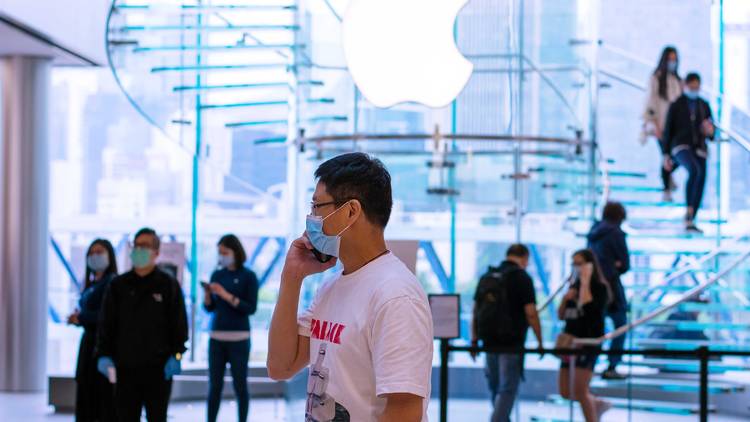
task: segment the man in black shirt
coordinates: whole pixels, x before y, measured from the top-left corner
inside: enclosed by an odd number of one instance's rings
[[[526,271],[529,261],[529,248],[520,244],[513,244],[507,251],[505,260],[497,270],[502,274],[500,282],[506,290],[509,306],[507,310],[512,333],[508,337],[492,341],[484,340],[485,346],[495,347],[524,348],[528,327],[532,327],[540,349],[543,345],[540,322],[536,308],[536,298],[532,279]],[[523,377],[524,359],[523,354],[508,354],[486,353],[486,373],[494,407],[492,422],[508,422],[517,394],[520,382]],[[477,309],[480,298],[478,291],[474,298],[475,303],[471,328],[472,336],[472,345],[478,345]]]
[[[100,313],[97,353],[99,370],[115,384],[115,406],[119,422],[138,422],[145,406],[148,422],[166,422],[168,405],[171,392],[172,377],[181,372],[180,360],[186,349],[184,345],[188,338],[187,321],[183,293],[179,284],[174,278],[157,268],[155,262],[159,252],[160,241],[154,229],[143,228],[136,234],[131,255],[133,269],[113,280],[107,290]]]
[[[675,162],[688,170],[689,176],[686,187],[686,196],[687,210],[685,220],[686,231],[696,233],[703,233],[695,224],[695,219],[701,204],[706,180],[706,163],[708,155],[708,150],[706,139],[713,139],[715,135],[715,129],[709,104],[699,96],[701,83],[700,76],[696,73],[691,73],[686,76],[686,88],[682,95],[669,107],[663,135],[665,145],[664,152],[664,169],[671,172]]]

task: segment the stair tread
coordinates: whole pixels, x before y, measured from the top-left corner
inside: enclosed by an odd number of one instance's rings
[[[610,402],[614,407],[621,408],[630,408],[637,410],[649,411],[659,413],[673,413],[690,414],[699,412],[699,405],[692,403],[684,403],[664,401],[639,399],[615,398],[606,397],[606,400]],[[549,395],[549,400],[558,403],[568,402],[559,395]],[[714,412],[716,409],[716,405],[709,405],[709,411]]]

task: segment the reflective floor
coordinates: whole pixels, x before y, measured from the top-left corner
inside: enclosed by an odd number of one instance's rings
[[[73,416],[69,414],[54,414],[53,409],[46,406],[46,394],[12,394],[0,393],[0,421],[25,422],[64,422],[73,421]],[[530,402],[521,402],[517,414],[511,419],[515,422],[540,421],[568,421],[568,407]],[[252,400],[250,421],[276,422],[291,422],[291,414],[298,414],[298,409],[288,409],[285,402],[271,399]],[[488,402],[475,400],[451,400],[449,408],[449,421],[473,421],[477,422],[489,420],[490,408]],[[637,412],[631,414],[622,410],[612,410],[602,418],[602,422],[638,422],[647,421],[670,422],[695,422],[698,416],[683,416]],[[191,402],[189,403],[174,403],[170,408],[170,421],[205,421],[205,404],[201,402]],[[219,417],[220,421],[236,421],[236,405],[231,401],[224,401]],[[746,419],[717,415],[710,416],[711,422],[738,422]],[[433,401],[430,406],[430,421],[438,421],[438,402]],[[577,410],[574,414],[574,421],[583,421],[580,414]]]

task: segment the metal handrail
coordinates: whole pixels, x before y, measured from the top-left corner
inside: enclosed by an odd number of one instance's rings
[[[535,142],[552,143],[579,146],[590,146],[591,142],[580,139],[537,136],[529,135],[493,135],[471,134],[441,133],[438,132],[433,134],[424,133],[404,134],[391,134],[357,133],[338,135],[331,135],[311,137],[299,137],[294,142],[299,145],[310,143],[317,143],[351,141],[382,141],[405,140],[434,140],[479,141],[514,142],[518,141],[525,142]]]
[[[750,250],[747,250],[737,259],[721,271],[705,282],[687,291],[677,300],[673,303],[664,306],[631,323],[625,325],[613,331],[598,338],[578,338],[573,343],[583,346],[583,345],[596,346],[600,345],[605,341],[613,339],[622,335],[662,315],[703,292],[708,288],[717,283],[742,263],[750,257]]]

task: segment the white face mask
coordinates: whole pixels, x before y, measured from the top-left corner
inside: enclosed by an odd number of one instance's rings
[[[218,260],[219,266],[223,268],[228,268],[233,266],[235,262],[235,258],[232,254],[226,255],[224,255],[220,254]]]

